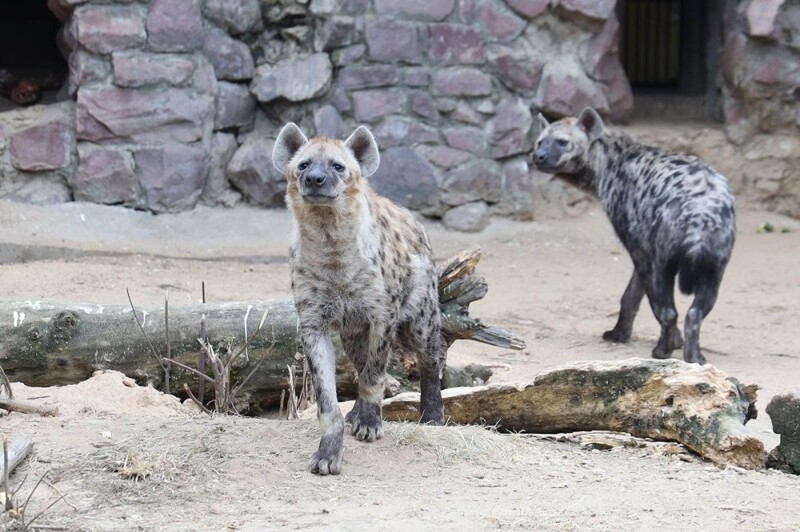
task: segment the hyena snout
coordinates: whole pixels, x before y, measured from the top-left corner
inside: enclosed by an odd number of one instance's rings
[[[299,177],[299,184],[300,194],[305,200],[313,202],[327,201],[333,199],[338,195],[336,178],[328,174],[322,165],[310,165]]]
[[[562,146],[558,139],[546,138],[540,140],[533,155],[533,161],[539,171],[555,171],[564,168],[565,164],[565,158],[564,150],[565,146]]]

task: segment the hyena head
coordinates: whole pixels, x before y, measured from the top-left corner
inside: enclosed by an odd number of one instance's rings
[[[538,170],[547,173],[554,174],[580,189],[593,189],[591,172],[583,172],[587,164],[592,143],[602,135],[604,126],[601,117],[593,108],[585,108],[578,117],[567,117],[550,124],[541,113],[537,117],[537,123],[540,133],[536,141],[533,161]]]
[[[280,131],[273,150],[273,163],[277,169],[285,174],[287,179],[287,203],[296,208],[303,206],[310,207],[323,206],[336,208],[344,205],[361,191],[365,179],[377,170],[380,160],[377,144],[369,130],[362,126],[357,128],[349,138],[344,141],[322,137],[308,139],[295,123],[288,123]]]

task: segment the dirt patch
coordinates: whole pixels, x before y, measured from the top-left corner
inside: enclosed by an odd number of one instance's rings
[[[800,478],[773,472],[747,472],[634,448],[594,452],[574,444],[540,441],[520,435],[498,435],[482,429],[388,424],[386,438],[370,445],[347,438],[342,476],[321,479],[306,472],[306,464],[319,439],[315,420],[287,421],[191,415],[153,390],[143,392],[106,373],[67,400],[65,390],[29,391],[59,402],[60,417],[42,418],[13,414],[0,420],[4,433],[30,433],[36,442],[32,456],[12,477],[15,484],[28,477],[20,492],[25,495],[36,479],[49,469],[52,487],[41,486],[29,504],[39,510],[61,492],[67,497],[40,518],[40,523],[72,529],[125,530],[310,528],[373,529],[378,522],[392,529],[515,528],[558,529],[749,528],[790,530],[800,527],[796,504]],[[288,267],[284,259],[289,222],[287,214],[246,209],[214,212],[203,208],[186,215],[153,216],[81,204],[43,209],[4,203],[0,212],[0,239],[37,252],[27,260],[0,261],[0,293],[8,300],[40,299],[125,305],[125,288],[130,287],[139,305],[158,305],[168,289],[171,303],[198,302],[200,281],[206,282],[209,301],[289,297]],[[478,272],[488,279],[489,294],[471,310],[486,321],[514,330],[529,342],[525,352],[508,352],[460,341],[450,351],[451,364],[483,363],[497,366],[492,382],[522,381],[566,361],[648,357],[659,333],[649,308],[643,305],[629,345],[606,344],[599,336],[614,323],[619,300],[632,267],[598,207],[589,205],[575,218],[542,218],[528,224],[498,218],[480,235],[451,234],[436,223],[427,223],[439,259],[477,243],[485,250]],[[708,361],[743,382],[760,384],[759,418],[751,423],[769,449],[778,443],[763,408],[774,393],[797,390],[800,372],[796,325],[800,320],[800,277],[800,223],[773,214],[741,211],[737,243],[716,307],[704,325],[701,343]],[[791,232],[762,234],[757,228],[766,221]],[[678,310],[685,312],[689,301],[681,297]]]

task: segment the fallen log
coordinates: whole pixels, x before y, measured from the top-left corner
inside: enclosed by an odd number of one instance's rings
[[[537,376],[531,384],[494,384],[471,388],[452,388],[443,392],[446,418],[452,423],[493,425],[504,431],[536,433],[554,433],[596,430],[626,432],[634,436],[661,441],[676,441],[711,461],[752,469],[763,469],[766,457],[763,443],[744,424],[755,416],[756,386],[744,386],[714,367],[688,364],[678,360],[634,359],[620,361],[604,361],[576,363],[560,367]],[[405,393],[383,401],[384,418],[393,421],[417,421],[419,394]]]
[[[94,371],[108,369],[120,371],[143,385],[147,383],[164,390],[163,357],[167,356],[163,307],[136,307],[148,339],[143,336],[136,323],[130,307],[81,304],[65,304],[30,301],[0,303],[0,364],[10,379],[32,386],[51,386],[77,383],[90,377]],[[260,363],[256,372],[242,388],[237,405],[258,409],[278,405],[282,391],[287,388],[287,365],[297,365],[299,344],[295,309],[292,301],[253,301],[169,307],[170,357],[192,368],[197,368],[201,318],[205,316],[207,335],[216,352],[235,351],[244,344],[246,336],[256,330],[263,314],[267,312],[265,325],[249,345],[247,355],[239,358],[232,371],[231,383],[240,382]],[[440,265],[440,302],[443,318],[443,334],[447,347],[458,339],[472,340],[508,349],[524,349],[525,342],[508,331],[488,326],[468,313],[469,304],[484,297],[487,290],[486,280],[475,275],[475,268],[480,258],[480,248],[471,248]],[[341,350],[337,338],[337,386],[341,398],[353,397],[357,389],[354,371]],[[181,391],[185,382],[197,392],[197,377],[190,372],[173,365],[169,373],[169,389]],[[151,352],[150,341],[159,357]]]
[[[0,407],[10,412],[16,412],[30,414],[36,414],[45,417],[53,417],[58,415],[58,409],[54,407],[37,405],[29,401],[19,400],[2,397],[0,397]]]

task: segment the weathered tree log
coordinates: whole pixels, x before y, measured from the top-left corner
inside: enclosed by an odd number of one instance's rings
[[[715,462],[751,469],[763,469],[766,457],[763,443],[744,424],[755,416],[756,386],[744,386],[712,366],[701,366],[676,360],[634,359],[615,362],[582,362],[560,367],[537,376],[532,383],[519,385],[497,384],[471,388],[452,388],[443,392],[446,418],[452,423],[493,425],[504,431],[546,433],[598,430],[623,432],[660,441],[674,441]],[[383,416],[389,420],[417,421],[419,394],[405,393],[383,401]]]
[[[110,369],[122,372],[142,384],[149,383],[163,390],[164,373],[161,362],[152,352],[136,323],[129,307],[36,302],[0,302],[0,364],[12,381],[19,381],[31,386],[46,386],[76,383],[88,379],[95,370]],[[263,363],[242,390],[240,404],[260,408],[277,405],[282,391],[287,388],[287,365],[297,364],[298,341],[296,313],[292,301],[254,301],[169,307],[170,353],[172,358],[193,368],[197,368],[201,317],[205,314],[208,339],[218,352],[228,347],[235,351],[245,343],[246,334],[255,331],[264,312],[269,312],[264,327],[250,343],[247,357],[241,357],[232,374],[232,384],[241,381],[263,358]],[[444,336],[448,346],[457,339],[469,339],[509,349],[522,349],[525,345],[523,340],[504,330],[487,326],[468,314],[468,304],[485,296],[487,282],[473,274],[480,257],[480,248],[471,248],[440,265],[440,291]],[[163,357],[167,355],[163,307],[137,308],[137,314],[144,323],[144,328],[158,355]],[[339,348],[337,379],[340,397],[352,397],[356,391],[355,372]],[[181,391],[185,382],[195,389],[197,377],[173,365],[170,370],[170,389]]]
[[[0,407],[10,412],[15,412],[31,414],[36,414],[45,417],[52,417],[58,415],[58,408],[37,405],[29,401],[19,400],[0,397]]]
[[[7,454],[7,464],[1,463],[3,468],[0,472],[0,486],[5,485],[5,478],[13,472],[13,471],[31,451],[33,446],[33,441],[31,437],[27,435],[21,434],[8,441],[6,450]]]

